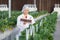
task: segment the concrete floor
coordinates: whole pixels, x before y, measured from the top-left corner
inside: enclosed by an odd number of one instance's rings
[[[56,30],[54,34],[54,40],[60,40],[60,21],[57,21],[56,28]]]

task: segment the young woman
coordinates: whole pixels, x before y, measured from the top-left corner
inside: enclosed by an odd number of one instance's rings
[[[17,17],[17,27],[19,28],[19,32],[18,33],[16,36],[16,40],[19,40],[19,37],[21,33],[21,31],[23,31],[27,28],[28,28],[30,24],[34,24],[35,23],[34,18],[30,15],[29,14],[29,8],[28,7],[24,7],[22,11],[22,14],[21,15]]]

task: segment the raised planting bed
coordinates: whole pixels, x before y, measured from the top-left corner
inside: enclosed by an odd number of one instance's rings
[[[38,16],[39,19],[37,19],[37,16],[35,20],[36,20],[36,23],[34,24],[33,25],[35,29],[34,30],[35,30],[35,33],[33,33],[33,35],[31,35],[29,34],[29,40],[53,40],[53,35],[55,31],[56,25],[55,24],[56,24],[56,20],[57,20],[57,12],[50,13],[49,15],[46,15],[46,16],[42,17],[43,16],[43,14],[40,15],[40,16]],[[20,40],[26,40],[26,31],[23,31],[21,36],[20,36]],[[14,32],[13,31],[11,32],[12,35],[11,36],[15,35],[15,33],[17,33],[17,32],[15,32],[16,30],[14,30]],[[14,28],[16,24],[13,25],[11,25],[8,27],[7,28],[13,27]],[[9,19],[12,20],[15,24],[16,20],[15,21],[11,19]],[[31,25],[28,29],[30,29],[30,27],[32,27]],[[12,12],[13,14],[14,12]],[[41,16],[42,18],[40,18]],[[4,28],[6,30],[6,28]],[[8,36],[7,38],[9,38]],[[20,12],[17,12],[20,13]],[[11,21],[9,22],[10,23]],[[13,38],[13,37],[10,37]],[[13,32],[13,34],[12,33]],[[16,13],[16,12],[15,13]],[[34,14],[34,13],[33,14]],[[31,15],[32,15],[32,14]],[[44,15],[45,15],[45,14]],[[35,15],[34,16],[35,16]],[[41,15],[42,15],[42,16]],[[17,18],[17,17],[16,17]],[[3,19],[4,19],[4,18]],[[3,24],[3,23],[2,23]],[[8,34],[8,33],[7,33]],[[5,36],[5,35],[4,35]]]
[[[29,40],[53,40],[53,38],[56,26],[57,18],[57,12],[53,12],[53,13],[46,16],[39,20],[38,19],[34,25],[33,24],[35,32],[33,31],[34,32],[31,36],[29,33]],[[24,34],[25,32],[23,30],[22,34]],[[32,27],[31,25],[30,27]],[[24,40],[26,40],[25,38]],[[25,35],[26,35],[27,34],[25,34]]]
[[[10,19],[8,16],[8,11],[2,11],[4,12],[0,11],[0,31],[4,32],[5,31],[9,29],[10,30],[12,30],[15,26],[16,28],[17,18],[18,16],[22,14],[22,12],[20,11],[12,11],[11,14],[12,15]],[[39,12],[29,12],[29,14],[33,16],[35,18],[39,17],[41,15],[49,13],[46,11],[41,11]]]

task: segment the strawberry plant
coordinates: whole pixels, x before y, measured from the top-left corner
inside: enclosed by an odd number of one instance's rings
[[[15,27],[17,22],[17,17],[23,13],[20,11],[12,11],[11,14],[11,18],[8,18],[8,11],[2,11],[4,12],[0,11],[0,22],[1,20],[0,24],[1,26],[0,27],[2,27],[1,30],[4,29],[4,31],[7,27],[7,29],[11,27]],[[30,12],[29,14],[33,16],[35,18],[45,13],[40,14],[42,13],[39,12]],[[3,25],[4,25],[4,26],[3,27]]]
[[[55,31],[57,18],[57,12],[54,12],[54,13],[42,18],[41,20],[37,20],[35,24],[34,23],[35,29],[35,33],[34,37],[32,36],[30,36],[29,40],[53,40],[53,35]],[[38,29],[37,33],[36,31],[36,24],[38,28]],[[42,24],[40,23],[41,21],[42,19]],[[41,25],[40,26],[40,24],[41,24]]]
[[[48,16],[44,17],[41,20],[37,20],[36,23],[34,25],[35,26],[35,34],[34,37],[33,36],[30,36],[29,40],[53,40],[53,35],[55,31],[56,25],[55,25],[57,21],[56,20],[57,20],[57,12],[54,12],[49,15]],[[12,14],[11,18],[8,18],[8,11],[4,11],[4,12],[2,12],[0,11],[0,31],[3,31],[4,32],[5,30],[9,29],[11,26],[12,28],[16,26],[16,23],[17,23],[17,18],[19,15],[23,13],[21,11],[12,11],[11,15]],[[47,11],[31,12],[29,13],[31,15],[35,18],[39,17],[41,15],[48,13]],[[36,32],[36,24],[38,28],[37,30],[39,30]],[[25,33],[24,32],[22,32],[24,34],[25,37]],[[23,40],[25,40],[25,38]],[[33,38],[31,39],[31,38]],[[21,40],[22,40],[22,39]]]
[[[38,26],[38,32],[35,34],[39,34],[37,36],[37,39],[35,35],[36,40],[49,40],[53,40],[53,35],[55,31],[56,25],[57,16],[57,12],[54,12],[54,13],[47,16],[42,19],[36,23],[37,24],[38,24],[37,28]],[[42,20],[42,24],[43,25],[39,26],[41,21]],[[39,39],[39,38],[40,38],[41,39]]]

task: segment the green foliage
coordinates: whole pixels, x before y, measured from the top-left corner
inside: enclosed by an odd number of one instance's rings
[[[29,37],[29,40],[53,40],[53,36],[55,31],[57,19],[57,12],[54,12],[54,13],[42,18],[41,20],[36,21],[35,25],[34,23],[35,29],[35,34],[33,38],[33,35]],[[37,33],[36,31],[36,24],[38,28],[38,29]],[[41,21],[42,23],[43,24],[40,23]],[[41,25],[40,26],[40,24],[41,24]]]
[[[30,12],[31,15],[35,18],[39,17],[41,15],[48,13],[47,11],[41,11],[37,12]]]
[[[12,27],[15,27],[17,21],[17,17],[22,13],[19,11],[12,11],[11,15],[12,14],[11,18],[8,17],[8,11],[2,11],[4,12],[0,11],[0,30],[4,32],[6,30]]]
[[[11,27],[15,27],[15,26],[17,22],[17,17],[23,13],[20,11],[12,11],[11,14],[11,18],[8,17],[8,11],[2,11],[4,12],[0,11],[0,30],[5,31],[5,29],[9,29]],[[29,14],[31,15],[35,18],[45,13],[40,14],[42,13],[39,12],[30,12]]]
[[[57,19],[57,12],[54,12],[54,13],[47,16],[43,18],[39,21],[39,19],[34,25],[34,27],[37,23],[38,24],[37,28],[38,26],[38,33],[37,31],[33,39],[36,40],[53,40],[53,35],[55,31]],[[40,25],[41,20],[42,20],[42,24]]]
[[[36,21],[35,25],[34,23],[35,29],[35,33],[34,37],[32,36],[28,36],[30,37],[29,40],[53,40],[53,35],[55,31],[56,25],[57,20],[56,22],[57,18],[57,12],[54,12],[49,15],[45,17],[40,20]],[[12,15],[11,18],[8,18],[8,11],[3,11],[5,12],[0,12],[0,30],[3,31],[3,32],[11,27],[15,27],[15,26],[17,22],[17,17],[23,12],[17,11],[12,11]],[[48,13],[47,11],[40,11],[38,12],[30,12],[30,16],[31,15],[35,18],[39,17],[41,15]],[[22,32],[21,40],[25,40],[26,34],[25,36],[25,32],[26,31]],[[38,31],[36,33],[36,25],[38,25],[37,28],[38,26]],[[42,24],[40,23],[41,21],[42,19]],[[40,24],[41,24],[41,25],[40,26]]]

